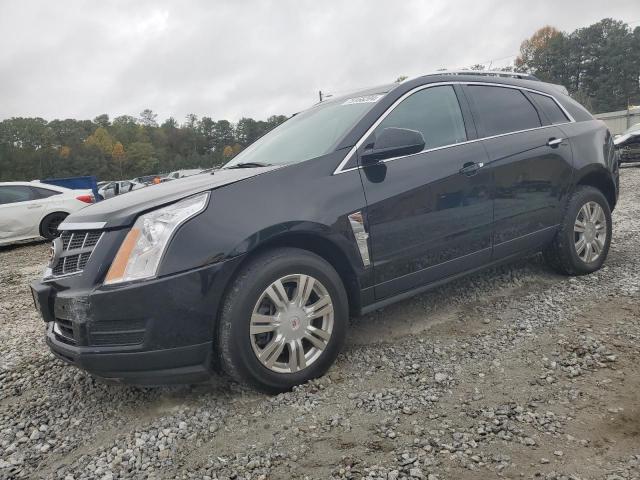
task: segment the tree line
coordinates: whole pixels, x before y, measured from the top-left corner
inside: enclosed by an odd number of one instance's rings
[[[0,181],[24,180],[85,175],[93,175],[101,179],[126,179],[148,174],[167,173],[174,170],[190,168],[207,168],[220,165],[230,159],[251,143],[287,119],[284,115],[271,116],[265,122],[244,117],[234,124],[226,120],[215,120],[206,116],[200,118],[190,113],[181,125],[172,117],[158,125],[156,113],[148,109],[141,112],[139,117],[124,115],[111,120],[107,114],[102,114],[92,120],[58,119],[50,121],[40,118],[12,118],[0,122]]]
[[[228,121],[189,115],[181,125],[172,117],[158,125],[156,113],[145,109],[138,118],[126,115],[110,119],[106,113],[91,120],[47,120],[40,118],[12,118],[0,122],[0,181],[83,175],[94,175],[101,179],[121,179],[187,168],[212,167],[224,163],[258,138],[288,118],[282,115],[272,116],[265,121],[243,118],[235,124]],[[519,55],[510,69],[534,74],[542,80],[565,85],[570,94],[594,113],[621,110],[640,103],[640,26],[633,29],[626,23],[610,19],[604,19],[594,24],[568,33],[546,25],[521,44]],[[484,69],[485,65],[476,65],[470,69]]]
[[[521,44],[520,54],[515,61],[515,70],[532,73],[542,80],[564,85],[573,97],[594,113],[623,110],[633,105],[640,105],[640,27],[631,28],[627,23],[608,18],[586,27],[579,28],[570,33],[562,32],[551,26],[545,26]]]

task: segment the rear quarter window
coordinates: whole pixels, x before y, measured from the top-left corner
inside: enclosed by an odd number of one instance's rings
[[[548,119],[550,123],[554,124],[567,123],[569,120],[562,110],[558,105],[554,99],[548,96],[531,92],[530,93],[531,97],[541,113]]]
[[[533,105],[519,89],[502,87],[471,85],[466,88],[474,107],[475,113],[484,137],[503,134],[540,127],[542,124],[537,112]]]
[[[557,95],[556,98],[568,112],[573,118],[576,122],[594,120],[594,118],[588,110],[575,100],[569,96],[563,95]]]
[[[62,193],[62,192],[57,191],[39,187],[31,187],[31,188],[34,193],[34,198],[38,199],[47,198],[54,195],[58,195]]]

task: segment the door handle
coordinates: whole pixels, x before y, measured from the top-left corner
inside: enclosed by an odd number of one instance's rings
[[[476,174],[478,170],[485,166],[483,162],[474,163],[476,162],[468,162],[463,165],[463,166],[459,171],[460,174],[465,174],[463,175],[471,176]]]
[[[28,205],[27,208],[29,209],[33,209],[40,208],[43,206],[41,205]]]
[[[563,138],[557,138],[553,137],[549,139],[546,145],[552,147],[552,148],[555,147],[559,146],[564,140]]]

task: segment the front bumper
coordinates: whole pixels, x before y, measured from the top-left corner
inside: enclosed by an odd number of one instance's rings
[[[213,351],[216,317],[224,288],[233,271],[238,258],[190,271],[148,281],[109,287],[100,286],[88,289],[65,285],[62,279],[57,282],[37,282],[31,285],[36,305],[47,325],[46,340],[51,350],[57,357],[98,377],[121,382],[145,385],[156,385],[174,383],[193,383],[205,380],[210,377],[216,359]]]
[[[196,383],[206,380],[210,377],[212,361],[213,345],[211,341],[195,345],[158,350],[137,352],[108,351],[97,349],[77,347],[72,347],[57,340],[52,323],[48,325],[46,341],[54,355],[65,362],[87,371],[93,375],[106,380],[137,385],[158,385]]]

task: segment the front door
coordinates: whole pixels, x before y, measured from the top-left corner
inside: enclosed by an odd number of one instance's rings
[[[465,123],[459,102],[453,85],[427,87],[410,95],[388,114],[360,147],[358,154],[375,144],[375,138],[383,129],[391,127],[409,129],[421,132],[425,140],[425,149],[420,153],[386,160],[376,164],[365,166],[360,169],[367,202],[366,210],[375,280],[375,297],[382,299],[481,265],[490,261],[493,208],[491,196],[492,174],[486,166],[486,153],[480,141],[467,142],[475,133],[473,126]]]

